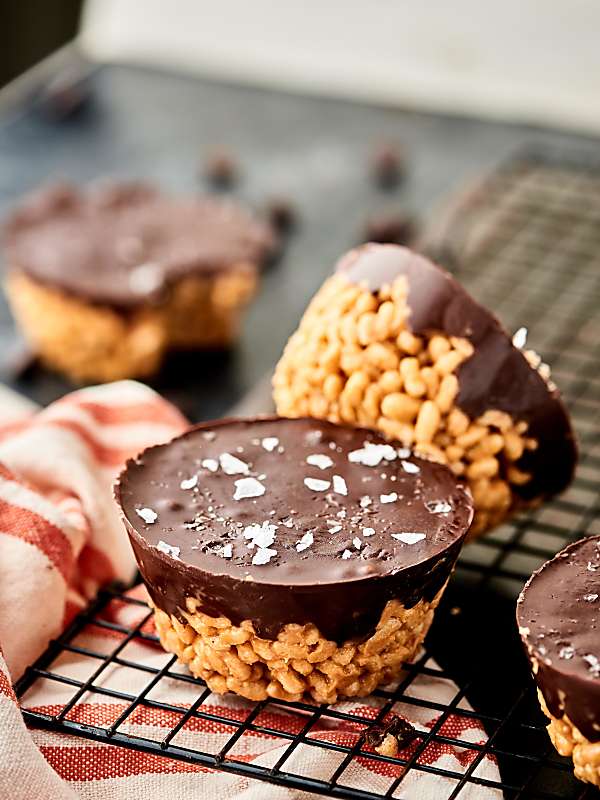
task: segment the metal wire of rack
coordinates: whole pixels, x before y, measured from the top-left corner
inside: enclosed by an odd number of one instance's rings
[[[143,601],[117,587],[107,588],[26,672],[16,686],[27,724],[175,759],[200,768],[223,771],[319,795],[360,800],[401,797],[410,772],[439,776],[450,800],[481,789],[508,798],[586,798],[596,791],[573,779],[570,762],[554,754],[514,630],[514,598],[531,572],[569,541],[600,531],[600,169],[562,158],[525,154],[497,169],[476,195],[454,208],[453,242],[437,242],[447,250],[451,245],[460,277],[478,299],[494,309],[510,329],[528,323],[530,345],[545,356],[570,408],[580,440],[581,461],[574,485],[561,497],[531,513],[518,517],[464,549],[453,584],[438,612],[424,655],[408,668],[396,691],[376,691],[377,712],[369,719],[331,707],[271,700],[248,704],[241,719],[213,711],[206,703],[211,690],[177,666],[175,657],[166,656],[160,668],[126,657],[130,642],[157,643]],[[430,711],[436,722],[395,758],[379,755],[365,745],[365,733],[386,718],[398,702]],[[355,788],[346,781],[349,764],[361,757],[390,767],[387,789],[378,792]],[[177,735],[196,719],[213,723],[228,736],[216,753],[179,745]],[[303,746],[337,752],[337,766],[327,775],[305,775],[288,767]],[[239,743],[251,736],[272,737],[283,749],[273,766],[262,766],[241,757]],[[26,707],[28,694],[40,680],[61,684],[69,698],[50,714]],[[124,709],[108,723],[86,719],[77,713],[83,698],[90,693],[119,700]],[[457,688],[449,703],[437,703],[410,691],[416,679],[425,676],[452,682]],[[128,732],[128,725],[143,708],[162,712],[169,721],[158,739]],[[152,691],[164,680],[195,687],[196,699],[185,706],[153,699]],[[102,685],[107,669],[120,667],[135,671],[144,680],[137,694]],[[428,747],[445,744],[464,753],[464,770],[445,769],[427,759]],[[78,636],[91,627],[111,631],[116,646],[98,653],[78,644]],[[62,655],[72,653],[90,660],[90,675],[84,682],[55,669]],[[447,725],[455,718],[472,721],[486,730],[487,740],[475,744]],[[143,612],[132,625],[116,623],[105,613],[114,602]],[[333,743],[317,733],[326,724],[343,724],[354,733],[345,744]],[[499,778],[482,777],[480,767],[487,758],[499,766]],[[289,724],[275,727],[266,712],[275,707]],[[483,624],[489,634],[474,636],[473,625]],[[463,648],[462,658],[449,657],[449,651]],[[429,659],[430,651],[442,666]]]

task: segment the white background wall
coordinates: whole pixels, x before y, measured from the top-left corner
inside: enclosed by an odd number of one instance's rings
[[[600,132],[600,0],[358,0],[100,0],[88,0],[84,21],[83,44],[96,57],[158,64],[240,80],[404,105],[496,116]]]

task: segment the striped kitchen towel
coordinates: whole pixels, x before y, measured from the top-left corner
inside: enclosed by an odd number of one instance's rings
[[[185,428],[185,418],[150,389],[131,381],[79,390],[41,410],[0,390],[0,798],[14,800],[156,800],[214,800],[289,800],[310,795],[155,755],[48,731],[26,729],[11,684],[94,596],[101,585],[115,579],[130,580],[134,573],[133,558],[112,497],[112,481],[126,459],[152,443],[166,440]],[[418,757],[425,770],[410,770],[395,796],[417,800],[449,797],[457,780],[427,773],[427,764],[459,774],[468,769],[478,750],[435,741]],[[394,710],[423,732],[435,724],[438,714],[426,705],[449,703],[456,694],[455,684],[432,673],[418,676],[407,690],[425,701],[421,704],[398,703]],[[344,773],[344,783],[372,793],[382,792],[402,771],[401,764],[356,757]],[[286,762],[286,770],[326,780],[336,768],[341,754],[302,744]],[[216,753],[232,734],[220,723],[192,717],[178,735],[181,746]],[[114,696],[84,694],[68,718],[92,725],[108,725],[119,717],[127,705]],[[240,740],[236,758],[266,767],[275,765],[288,743],[280,738],[252,730]],[[158,739],[176,723],[173,713],[141,703],[119,729],[130,734]],[[67,683],[37,681],[21,701],[25,707],[46,714],[57,714],[74,691]],[[192,705],[202,690],[198,684],[165,678],[153,689],[153,699],[186,709]],[[355,743],[359,733],[351,723],[323,718],[312,727],[307,737],[346,746]],[[487,738],[476,719],[459,713],[450,715],[438,733],[481,746]],[[138,694],[149,674],[113,664],[99,677],[124,694]],[[118,646],[120,634],[114,630],[89,625],[77,637],[76,644],[93,652],[109,653]],[[307,719],[280,706],[265,707],[261,726],[299,733]],[[208,696],[202,710],[242,721],[253,706],[240,698]],[[139,638],[128,643],[127,659],[160,668],[168,657],[155,645]],[[85,680],[90,672],[89,658],[76,652],[64,652],[51,668],[76,680]],[[114,600],[103,613],[130,628],[149,612],[145,606]],[[378,713],[375,699],[339,703],[339,709],[368,720]],[[460,798],[501,797],[499,790],[469,785],[461,791]],[[485,757],[477,767],[477,774],[484,782],[498,780],[497,764]],[[142,587],[135,588],[137,598],[145,597]]]

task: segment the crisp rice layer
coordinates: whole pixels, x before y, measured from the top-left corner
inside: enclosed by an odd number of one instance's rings
[[[359,643],[349,641],[339,645],[324,638],[314,625],[286,624],[274,641],[258,637],[250,620],[235,626],[225,617],[212,618],[199,611],[197,599],[188,598],[182,615],[187,622],[183,623],[174,616],[155,607],[155,623],[163,647],[188,666],[193,675],[204,680],[211,690],[219,694],[233,692],[254,701],[264,700],[270,697],[292,701],[311,699],[319,703],[332,703],[342,697],[359,697],[369,695],[378,685],[390,682],[399,676],[403,665],[414,657],[431,624],[434,612],[444,590],[443,586],[431,603],[423,600],[408,609],[395,599],[387,603],[372,635]]]
[[[168,300],[160,305],[147,305],[125,312],[105,306],[93,304],[37,282],[18,270],[12,270],[7,280],[6,288],[11,307],[25,337],[44,363],[77,383],[104,382],[126,378],[148,377],[158,370],[169,348],[186,348],[221,347],[230,345],[238,335],[241,312],[255,292],[257,278],[252,271],[233,269],[215,277],[182,279],[170,289]]]
[[[469,340],[437,334],[415,337],[408,328],[407,284],[404,275],[375,294],[351,283],[338,274],[326,281],[311,302],[297,330],[292,336],[276,369],[273,381],[275,403],[279,414],[290,417],[309,416],[375,429],[413,449],[419,454],[448,465],[456,475],[466,478],[473,495],[477,513],[469,535],[476,535],[500,523],[521,503],[513,488],[527,483],[532,477],[515,466],[526,449],[535,449],[538,442],[526,436],[527,424],[500,410],[490,410],[474,420],[455,405],[459,387],[456,373],[461,363],[474,353]]]
[[[541,693],[538,689],[538,696],[543,712],[550,720],[547,730],[554,746],[560,755],[572,758],[575,776],[580,780],[600,787],[600,742],[590,742],[570,720],[567,716],[557,719],[549,711]]]

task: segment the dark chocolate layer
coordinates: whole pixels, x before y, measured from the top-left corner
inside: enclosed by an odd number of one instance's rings
[[[533,666],[536,681],[551,714],[559,719],[565,714],[589,741],[600,742],[600,536],[593,536],[579,541],[567,547],[535,573],[526,584],[517,604],[517,619],[522,638]]]
[[[163,195],[151,186],[138,183],[123,183],[82,190],[67,184],[54,184],[31,196],[8,220],[5,233],[8,263],[43,284],[61,289],[91,302],[126,308],[144,303],[160,301],[171,283],[185,276],[210,274],[236,266],[252,270],[261,264],[273,251],[275,245],[271,228],[255,219],[238,205],[206,198],[179,199]]]
[[[527,500],[559,493],[571,482],[577,458],[577,449],[568,414],[557,389],[551,385],[532,367],[493,314],[475,301],[451,275],[425,258],[402,246],[369,244],[351,251],[336,266],[351,282],[364,285],[372,292],[404,275],[408,282],[409,325],[414,334],[442,333],[468,339],[475,348],[474,354],[459,367],[457,374],[459,381],[458,406],[473,419],[491,409],[505,411],[516,421],[528,422],[528,435],[538,440],[538,449],[526,452],[518,463],[520,469],[533,474],[532,480],[522,486],[514,486],[513,490]]]
[[[199,598],[207,615],[227,615],[235,624],[250,618],[260,635],[273,639],[284,624],[313,622],[327,638],[340,641],[371,631],[387,601],[396,598],[410,608],[422,598],[431,600],[447,580],[473,515],[470,495],[446,467],[416,458],[388,444],[376,433],[315,420],[270,418],[219,422],[194,428],[169,444],[148,449],[126,467],[116,491],[139,566],[154,602],[166,612],[178,614],[188,596]]]

